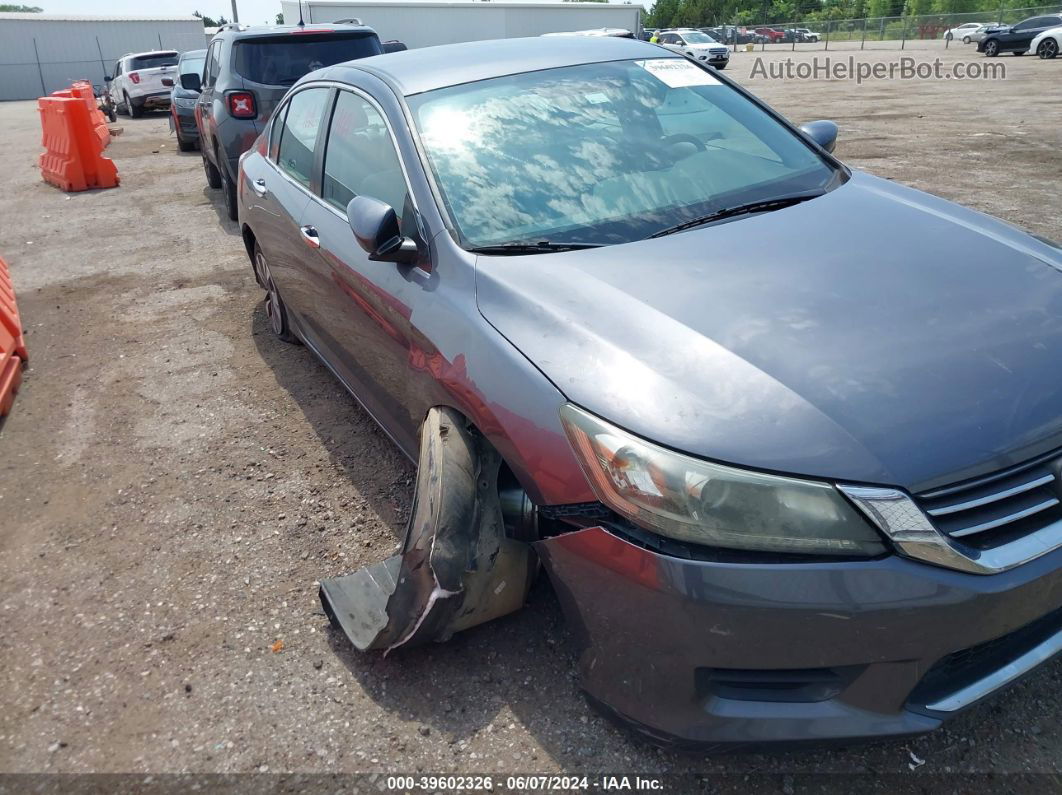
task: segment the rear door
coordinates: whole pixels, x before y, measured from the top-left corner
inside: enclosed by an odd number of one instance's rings
[[[219,68],[221,41],[216,39],[209,46],[204,64],[201,80],[201,92],[197,101],[195,112],[201,138],[200,147],[203,152],[213,152],[215,148],[214,142],[213,98]]]
[[[300,230],[300,220],[310,198],[318,138],[321,132],[323,115],[332,91],[329,87],[312,85],[295,92],[280,109],[275,124],[270,127],[270,151],[267,159],[248,155],[244,162],[244,191],[251,191],[246,200],[255,206],[253,230],[266,256],[272,276],[290,313],[301,331],[310,331],[311,343],[317,345],[312,333],[320,308],[316,304],[307,266],[314,267],[316,254],[310,247],[313,242]]]

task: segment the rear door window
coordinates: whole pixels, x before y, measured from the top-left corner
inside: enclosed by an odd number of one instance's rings
[[[290,100],[281,135],[278,154],[278,163],[281,169],[296,181],[306,187],[310,184],[314,158],[314,151],[321,124],[321,119],[330,88],[311,88],[297,93]]]
[[[325,158],[322,191],[322,198],[345,213],[347,204],[356,196],[363,195],[378,199],[390,205],[401,219],[407,192],[404,174],[386,122],[375,106],[359,95],[346,91],[340,91],[330,125]]]
[[[244,78],[252,82],[269,85],[291,85],[307,73],[334,64],[382,53],[382,47],[377,36],[369,31],[342,34],[332,33],[326,34],[296,33],[241,40],[235,44],[235,71]]]

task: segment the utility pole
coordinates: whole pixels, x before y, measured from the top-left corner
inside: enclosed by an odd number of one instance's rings
[[[231,0],[232,20],[234,23],[238,23],[239,19],[237,5],[237,0]]]

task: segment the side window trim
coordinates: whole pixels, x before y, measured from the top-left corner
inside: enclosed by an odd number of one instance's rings
[[[322,194],[323,172],[328,141],[331,136],[332,119],[341,92],[350,93],[366,101],[378,113],[384,124],[401,170],[406,189],[407,200],[411,205],[415,215],[420,213],[405,161],[390,120],[381,105],[366,91],[350,85],[337,85],[328,114],[328,122],[319,163],[315,164],[315,175],[317,179],[317,190],[312,193],[317,203],[343,218],[347,219],[346,211],[339,209],[325,199]],[[403,208],[395,208],[400,213]]]
[[[267,158],[273,165],[279,169],[278,155],[280,139],[286,117],[289,102],[284,102],[273,115],[270,122],[269,145],[267,154]]]
[[[270,159],[278,174],[292,184],[308,194],[312,199],[317,197],[310,189],[319,179],[318,167],[320,162],[319,151],[322,146],[321,126],[329,112],[330,103],[334,100],[335,88],[332,84],[313,83],[305,86],[285,97],[283,109],[284,121],[280,126],[276,146],[276,159]],[[286,116],[292,102],[295,97],[307,91],[325,89],[328,93],[323,105],[319,122],[318,131],[314,145],[313,160],[309,177],[309,185],[305,185],[293,177],[282,165],[280,159],[280,149],[283,143],[284,133],[286,129]],[[272,134],[271,130],[270,147],[272,148]]]

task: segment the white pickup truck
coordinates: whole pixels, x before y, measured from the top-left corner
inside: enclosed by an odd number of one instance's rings
[[[179,53],[171,50],[164,50],[124,55],[117,60],[113,75],[106,78],[110,106],[116,110],[120,109],[130,117],[137,118],[146,110],[157,109],[168,109]]]

